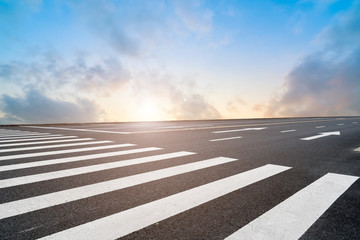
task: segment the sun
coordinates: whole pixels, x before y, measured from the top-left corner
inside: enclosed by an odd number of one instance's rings
[[[160,118],[161,112],[160,112],[158,104],[152,100],[150,100],[148,99],[141,102],[138,108],[138,116],[139,120],[144,121],[152,121],[159,120]]]

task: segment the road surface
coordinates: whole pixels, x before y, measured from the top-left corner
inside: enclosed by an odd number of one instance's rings
[[[46,125],[0,126],[0,239],[224,239],[360,239],[360,117],[308,118],[155,122]]]

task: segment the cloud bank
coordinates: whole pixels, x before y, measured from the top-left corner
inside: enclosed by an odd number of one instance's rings
[[[7,95],[2,95],[0,99],[0,104],[5,115],[0,119],[0,123],[6,124],[10,122],[23,123],[55,123],[78,122],[92,122],[97,121],[99,116],[101,113],[94,103],[85,99],[78,99],[75,103],[67,101],[53,99],[44,95],[44,94],[33,88],[28,88],[24,97],[14,97]]]
[[[360,115],[360,5],[356,3],[352,10],[338,17],[337,22],[323,30],[316,39],[316,43],[321,45],[322,49],[305,57],[299,64],[288,73],[283,88],[271,100],[265,112],[266,117],[281,116],[307,116],[352,115]]]

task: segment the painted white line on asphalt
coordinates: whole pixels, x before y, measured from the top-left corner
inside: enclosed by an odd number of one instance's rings
[[[93,184],[56,192],[29,198],[1,204],[0,207],[0,219],[1,219],[42,209],[90,197],[118,190],[145,183],[165,178],[198,170],[238,160],[231,158],[219,157],[192,163],[177,166],[143,173],[116,179]],[[78,239],[76,238],[68,238],[71,239]],[[126,221],[130,221],[127,218]],[[103,239],[102,237],[97,239]]]
[[[7,152],[25,151],[34,150],[44,149],[53,148],[71,147],[76,146],[88,145],[101,144],[108,143],[112,143],[113,141],[106,140],[104,141],[97,141],[87,142],[75,143],[65,144],[47,145],[43,146],[27,147],[19,148],[19,147],[8,149],[0,149],[0,153]]]
[[[312,136],[303,138],[301,138],[301,140],[305,140],[307,141],[316,139],[325,137],[334,135],[338,135],[336,136],[340,135],[340,132],[338,131],[334,131],[336,132],[327,132],[319,133],[319,135]]]
[[[78,131],[91,132],[106,133],[123,134],[130,134],[130,132],[121,132],[107,131],[101,130],[85,129],[81,129],[69,128],[53,127],[48,127],[32,126],[27,126],[25,127],[31,128],[37,128],[52,129],[61,130]],[[22,126],[24,127],[26,126]]]
[[[58,136],[64,136],[61,134],[53,134],[49,135],[41,135],[37,136],[39,135],[33,136],[26,136],[12,137],[0,138],[0,141],[10,140],[17,139],[28,139],[43,138]]]
[[[42,239],[106,239],[116,239],[173,216],[198,206],[259,181],[260,181],[289,169],[289,167],[268,164],[258,168],[216,181],[197,187],[148,203],[105,217],[47,236]],[[6,211],[15,211],[16,206],[12,206],[4,209]]]
[[[14,137],[27,136],[35,136],[46,135],[50,135],[50,133],[28,133],[24,134],[2,134],[1,133],[0,138]]]
[[[359,122],[352,122],[353,124],[357,124]]]
[[[336,124],[340,126],[344,125],[344,123],[338,123],[340,124]]]
[[[1,128],[0,133],[32,133],[34,132],[27,131],[13,130],[2,130]]]
[[[181,128],[185,128],[185,126],[165,126],[163,127],[155,127],[158,129],[172,129]]]
[[[231,137],[227,138],[213,139],[208,141],[212,141],[210,142],[222,141],[229,140],[238,139],[242,138],[242,136],[239,136],[235,137]]]
[[[282,133],[295,132],[297,130],[293,129],[290,129],[292,130],[286,130],[280,132]]]
[[[64,154],[71,153],[88,151],[101,150],[114,148],[121,147],[136,146],[133,144],[116,144],[114,145],[110,145],[94,147],[82,148],[71,149],[65,150],[52,151],[44,152],[33,153],[21,154],[5,156],[0,156],[0,161],[5,161],[22,158],[37,157],[42,156],[46,156],[60,154]]]
[[[360,152],[360,147],[354,150],[355,151]]]
[[[143,148],[126,150],[111,152],[102,153],[85,155],[72,157],[62,158],[40,161],[25,163],[16,164],[0,166],[0,172],[34,167],[38,167],[52,165],[57,164],[74,162],[87,160],[104,158],[118,156],[131,154],[140,153],[151,151],[162,150],[162,148],[152,147],[146,147],[148,148]],[[136,145],[128,144],[121,144],[121,146],[117,145],[113,146],[120,147],[134,146]],[[106,149],[110,147],[105,145]],[[112,146],[114,145],[109,145]],[[105,148],[100,148],[103,149]]]
[[[258,128],[251,128],[237,129],[231,130],[217,131],[212,132],[214,133],[225,133],[234,132],[245,131],[258,130],[262,130],[268,128],[266,127],[262,127]]]
[[[225,240],[251,240],[266,239],[289,240],[298,240],[306,231],[335,201],[339,197],[358,179],[358,177],[336,174],[329,173],[298,192],[270,210],[254,220],[230,236]]]
[[[1,140],[0,143],[4,143],[19,142],[26,142],[47,140],[60,139],[75,138],[78,136],[69,136],[55,135],[51,135],[55,137],[47,137],[49,136],[44,137],[34,138],[16,139],[6,140]],[[4,146],[2,145],[0,144],[0,146]],[[55,136],[60,136],[58,137]]]
[[[117,162],[113,162],[82,167],[75,168],[64,170],[33,175],[14,178],[8,179],[0,180],[0,188],[4,188],[9,187],[26,184],[43,181],[61,178],[64,177],[72,176],[89,173],[106,170],[122,167],[145,163],[163,160],[191,155],[196,153],[181,151],[183,152],[177,152],[165,154],[144,157],[125,160],[122,160]]]
[[[315,128],[324,128],[326,126],[318,126]]]
[[[82,141],[95,140],[92,138],[78,138],[74,139],[59,140],[43,141],[37,141],[21,143],[14,143],[4,144],[0,144],[0,148],[5,147],[19,146],[30,145],[45,144],[58,143],[67,142]],[[57,145],[52,145],[55,146]]]

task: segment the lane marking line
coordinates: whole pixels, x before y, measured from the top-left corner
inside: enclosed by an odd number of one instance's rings
[[[0,138],[0,141],[10,140],[17,139],[28,139],[32,138],[30,139],[40,138],[44,138],[56,136],[64,136],[61,134],[52,134],[50,135],[31,136],[26,136],[16,137],[12,137]]]
[[[65,163],[75,162],[88,160],[105,158],[110,157],[126,155],[131,154],[147,152],[152,151],[162,150],[162,148],[152,147],[148,147],[146,148],[142,148],[126,150],[111,152],[95,154],[85,155],[72,157],[62,158],[52,159],[48,160],[40,161],[25,163],[15,164],[0,166],[0,172],[20,169],[24,169],[34,167],[38,167],[51,165]],[[120,146],[123,147],[125,146]]]
[[[292,130],[286,130],[280,132],[282,133],[295,132],[297,130],[293,129],[290,129]]]
[[[0,153],[7,152],[27,151],[31,150],[35,150],[53,148],[60,148],[78,146],[89,145],[100,144],[109,143],[113,143],[113,141],[105,140],[106,141],[101,141],[83,142],[77,143],[63,144],[47,145],[43,146],[27,147],[19,147],[7,149],[0,149]],[[88,140],[90,139],[86,139],[84,140]]]
[[[355,151],[360,152],[360,147],[354,150]]]
[[[74,139],[70,139],[60,140],[42,141],[36,141],[28,142],[22,143],[24,142],[18,143],[0,144],[0,148],[5,147],[20,146],[29,145],[46,144],[56,143],[69,142],[82,141],[95,140],[92,138],[78,138]]]
[[[13,178],[8,179],[0,180],[0,188],[4,188],[9,187],[26,184],[50,180],[77,175],[90,173],[117,168],[152,162],[174,158],[192,155],[196,154],[196,153],[181,151],[183,152],[177,152],[150,156],[138,158],[124,160],[120,160],[116,162],[113,162],[88,166],[80,167],[69,169],[50,172],[32,175]]]
[[[6,156],[0,156],[0,161],[5,161],[22,158],[37,157],[42,156],[46,156],[59,154],[63,154],[81,152],[88,151],[103,150],[108,149],[121,147],[136,146],[135,144],[116,144],[114,145],[110,145],[94,147],[80,148],[64,150],[51,151],[34,153],[21,154]]]
[[[38,210],[86,198],[114,191],[149,182],[158,180],[169,177],[219,165],[235,161],[238,159],[219,157],[177,166],[138,174],[116,179],[65,190],[29,198],[6,203],[0,205],[0,219],[2,219]],[[104,239],[102,236],[96,239]],[[129,221],[128,219],[124,219],[125,221]],[[76,238],[68,238],[71,239],[78,239]]]
[[[324,128],[326,126],[318,126],[315,128]]]
[[[270,210],[246,225],[236,232],[229,236],[226,240],[247,240],[268,239],[291,240],[298,240],[324,212],[358,179],[358,177],[329,173],[314,182],[293,195]]]
[[[33,138],[11,139],[9,140],[0,140],[0,143],[4,143],[19,142],[40,141],[45,140],[62,139],[71,138],[75,138],[78,136],[69,136],[55,135],[51,135],[55,137],[45,137]],[[55,136],[60,136],[58,137]]]
[[[263,127],[259,128],[250,128],[236,129],[232,130],[216,131],[212,132],[216,134],[219,133],[226,133],[233,132],[246,131],[250,131],[254,130],[256,131],[265,129],[268,127]]]
[[[239,136],[235,137],[231,137],[227,138],[213,139],[208,141],[212,141],[210,142],[222,141],[229,140],[238,139],[242,138],[242,136]]]
[[[340,124],[336,124],[340,126],[344,125],[344,123],[338,123]]]
[[[26,134],[2,134],[1,133],[0,138],[13,137],[28,136],[32,136],[49,135],[52,133],[28,133]]]
[[[123,134],[131,134],[128,132],[118,132],[102,130],[83,129],[68,128],[58,127],[52,127],[36,126],[23,126],[21,127],[36,128],[48,129],[63,130],[78,131],[89,132],[106,133]]]
[[[85,239],[89,240],[94,239],[115,239],[119,238],[173,216],[230,193],[290,169],[289,167],[268,164],[264,166],[222,179],[197,187],[148,203],[105,217],[44,237],[43,239]],[[13,209],[8,207],[6,210]]]

